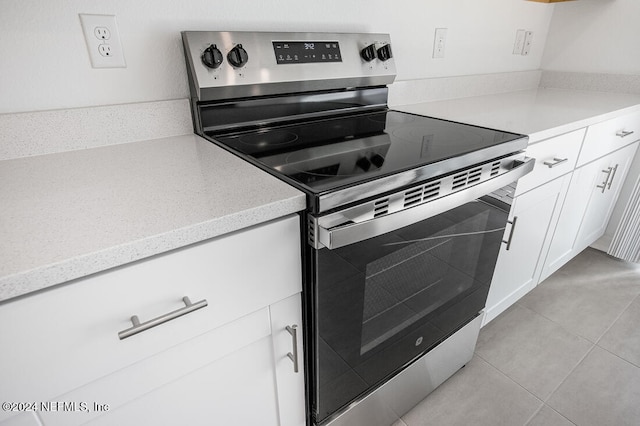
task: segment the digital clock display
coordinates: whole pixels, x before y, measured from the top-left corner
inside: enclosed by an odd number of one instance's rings
[[[306,41],[302,42],[292,41],[274,41],[273,46],[277,64],[323,63],[324,62],[343,62],[338,41]]]

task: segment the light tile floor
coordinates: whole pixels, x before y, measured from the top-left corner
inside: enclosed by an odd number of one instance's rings
[[[496,426],[567,426],[640,425],[640,265],[625,262],[609,257],[605,253],[588,248],[481,330],[474,358],[464,367],[392,426],[449,426],[453,425]]]

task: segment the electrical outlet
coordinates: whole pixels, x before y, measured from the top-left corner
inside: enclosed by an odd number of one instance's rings
[[[525,35],[523,51],[522,50],[522,55],[528,55],[530,51],[532,43],[533,33],[532,31],[526,31]]]
[[[115,17],[114,15],[102,15],[80,14],[80,19],[91,62],[93,68],[124,68],[126,65]]]
[[[113,52],[110,45],[108,44],[100,44],[98,47],[98,51],[102,57],[109,57],[113,55]]]
[[[433,58],[444,58],[445,54],[445,48],[446,40],[447,28],[436,28],[435,31],[433,51]]]
[[[523,29],[519,29],[521,30],[517,30],[516,36],[513,49],[513,54],[516,55],[522,55],[523,50],[525,41],[525,35],[526,31]]]
[[[95,27],[94,29],[94,33],[95,37],[102,40],[106,40],[110,39],[111,34],[108,28],[106,27]]]

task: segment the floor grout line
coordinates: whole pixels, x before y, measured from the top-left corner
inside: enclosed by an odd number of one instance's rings
[[[590,348],[571,369],[569,372],[557,386],[552,390],[547,398],[543,401],[546,405],[553,395],[566,381],[577,368],[587,357],[594,349],[597,346],[594,342]]]
[[[613,352],[605,348],[598,345],[594,345],[596,346],[600,349],[623,361],[640,370],[640,366],[632,362]]]
[[[595,344],[598,345],[601,340],[618,321],[622,316],[629,308],[632,305],[638,296],[636,296],[636,298],[632,299],[628,304],[622,311],[602,334],[596,341]]]
[[[519,306],[528,310],[538,315],[547,320],[552,322],[563,330],[572,335],[579,338],[587,341],[590,343],[595,344],[596,342],[584,336],[578,334],[574,331],[567,328],[562,324],[551,318],[543,314],[528,306],[515,302]]]
[[[527,420],[523,425],[523,426],[527,426],[542,410],[546,405],[544,402],[543,403]]]
[[[541,398],[534,394],[519,383],[514,379],[505,373],[497,367],[477,353],[478,352],[474,352],[474,356],[478,356],[481,359],[492,368],[510,381],[512,382],[524,390],[539,401],[544,405],[544,401]]]

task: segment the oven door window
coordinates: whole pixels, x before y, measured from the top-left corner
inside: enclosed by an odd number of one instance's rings
[[[396,231],[341,248],[330,250],[325,248],[315,251],[317,266],[316,285],[317,363],[316,375],[317,414],[320,421],[385,380],[474,318],[484,307],[509,212],[483,201],[476,200],[444,213]]]

